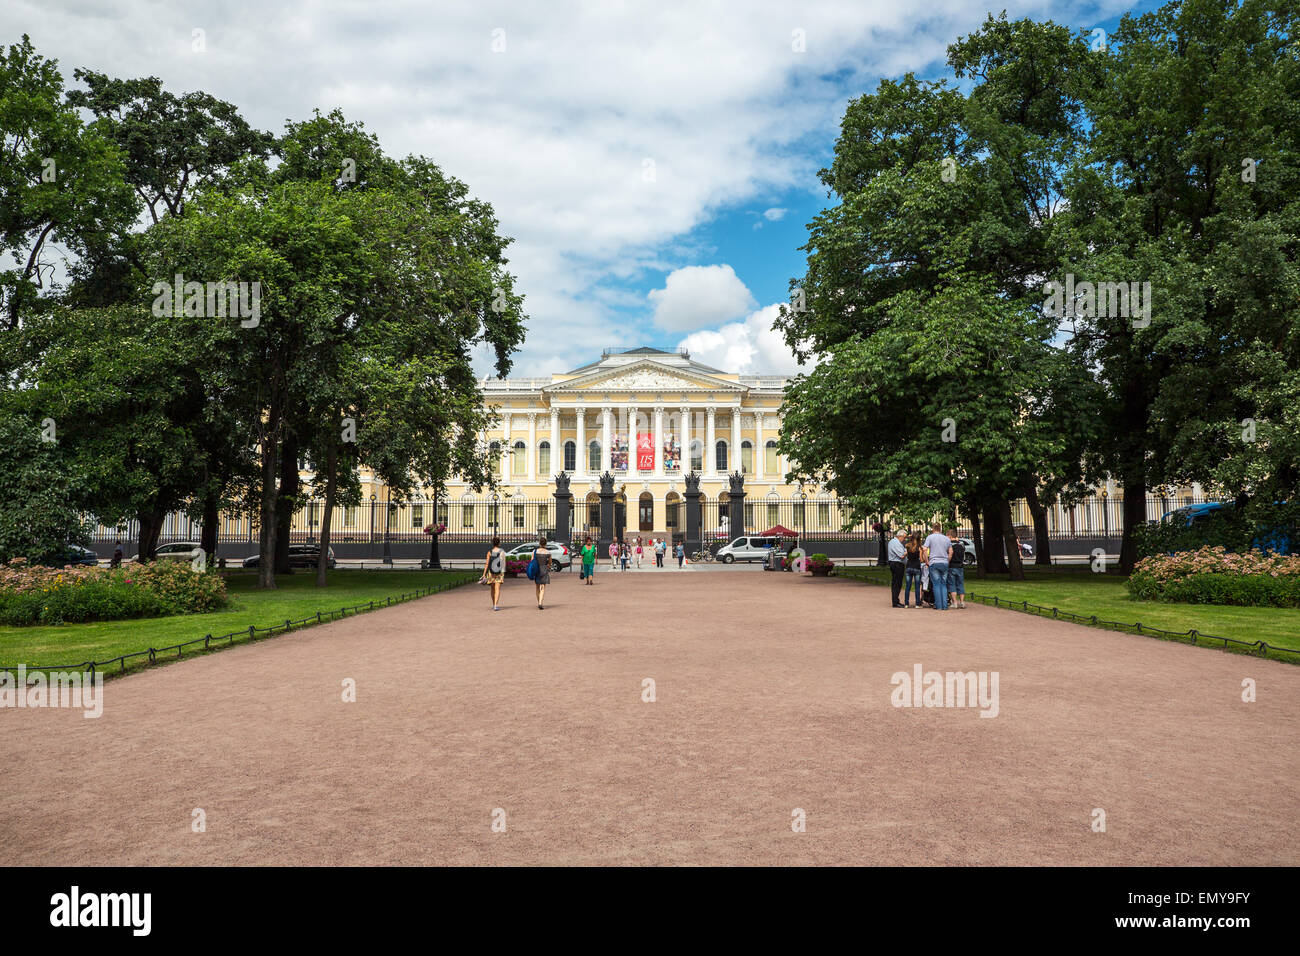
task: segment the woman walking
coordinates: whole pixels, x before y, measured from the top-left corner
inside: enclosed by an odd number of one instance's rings
[[[608,551],[613,569],[617,571],[619,568],[619,542],[616,540],[612,540],[609,546]]]
[[[504,579],[505,563],[504,553],[500,546],[500,537],[493,537],[490,550],[485,557],[485,562],[481,579],[489,584],[492,601],[493,611],[500,610],[499,602],[501,587]]]
[[[678,542],[676,549],[676,556],[679,569],[682,569],[685,556],[685,548],[683,542]]]
[[[534,581],[536,588],[537,601],[539,610],[544,610],[544,597],[546,587],[549,583],[551,564],[550,552],[547,547],[547,540],[546,536],[540,536],[538,547],[533,550],[533,558],[537,563],[537,569]]]
[[[904,596],[904,607],[910,607],[910,600],[914,581],[916,586],[916,608],[920,608],[922,604],[922,579],[921,544],[916,534],[910,534],[906,540],[905,545],[905,568],[906,580]]]
[[[597,554],[597,549],[591,538],[587,537],[581,550],[582,568],[580,577],[584,580],[586,585],[594,585],[594,572]]]
[[[622,571],[627,572],[630,558],[630,549],[628,544],[625,540],[621,545],[619,553]]]
[[[635,540],[634,549],[634,553],[635,565],[638,570],[641,569],[642,565],[643,547],[641,538],[639,537]]]

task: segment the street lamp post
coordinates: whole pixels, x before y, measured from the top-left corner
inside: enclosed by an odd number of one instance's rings
[[[1108,549],[1109,546],[1108,496],[1108,489],[1103,488],[1101,492],[1103,516],[1104,538]]]
[[[373,548],[375,507],[376,507],[377,496],[373,491],[370,496],[371,507],[370,512],[370,525],[369,538],[368,542],[371,548]]]
[[[392,509],[391,496],[391,489],[386,486],[386,494],[385,498],[386,502],[384,535],[383,550],[383,563],[388,565],[392,564],[389,535]]]

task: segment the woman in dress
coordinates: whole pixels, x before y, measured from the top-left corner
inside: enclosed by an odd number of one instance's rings
[[[545,590],[549,580],[551,565],[551,559],[546,537],[542,536],[539,540],[538,547],[534,549],[532,557],[539,563],[534,581],[536,588],[538,610],[544,610],[544,600]]]
[[[640,536],[635,540],[634,551],[634,555],[635,565],[638,570],[642,567],[643,545]]]
[[[612,540],[608,549],[609,555],[613,569],[618,571],[619,567],[619,542],[616,540]]]
[[[500,546],[500,537],[493,537],[490,551],[485,556],[485,562],[481,579],[489,583],[493,607],[493,611],[499,610],[499,600],[501,588],[504,579],[505,565],[504,551]]]

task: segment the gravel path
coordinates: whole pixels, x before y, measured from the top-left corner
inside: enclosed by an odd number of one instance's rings
[[[536,610],[530,582],[508,581],[503,612],[491,613],[486,588],[472,587],[108,682],[101,719],[68,710],[0,709],[0,859],[45,864],[1013,864],[1300,864],[1300,667],[1107,632],[985,607],[945,612],[890,609],[886,588],[788,575],[613,575],[602,569],[593,588],[566,573],[553,576],[546,612]],[[997,717],[970,707],[894,707],[891,676],[922,670],[998,672]],[[1257,681],[1258,702],[1242,702],[1244,678]],[[191,830],[194,809],[205,811],[206,832]],[[1105,810],[1106,832],[1093,832],[1094,809]],[[356,681],[356,703],[341,700],[348,678]],[[642,701],[644,679],[654,679],[655,702]],[[797,808],[806,815],[806,833],[791,829]],[[497,808],[504,812],[505,832],[492,832]]]

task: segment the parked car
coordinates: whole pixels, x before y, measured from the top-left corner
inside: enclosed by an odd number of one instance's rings
[[[769,550],[780,545],[780,539],[776,537],[746,536],[737,538],[719,548],[716,553],[716,559],[725,563],[732,563],[738,560],[750,562],[755,560],[763,561],[768,558]]]
[[[318,563],[320,552],[319,544],[290,544],[289,549],[289,568],[315,568]],[[244,559],[241,565],[245,568],[258,568],[260,564],[260,555],[254,554]],[[336,568],[336,560],[332,547],[328,552],[327,566],[331,569]]]
[[[95,552],[90,549],[71,543],[66,543],[61,550],[47,562],[52,566],[61,567],[69,565],[78,565],[97,566],[99,559]]]
[[[965,549],[963,562],[963,566],[971,566],[977,564],[976,546],[973,540],[968,538],[960,538],[956,541],[963,545]]]
[[[1167,512],[1160,520],[1162,524],[1174,524],[1192,528],[1205,524],[1221,513],[1225,514],[1235,508],[1235,503],[1230,501],[1200,503],[1184,506]],[[1293,540],[1292,531],[1285,527],[1279,526],[1269,528],[1260,526],[1251,542],[1251,547],[1265,552],[1283,555],[1293,553]]]
[[[547,549],[552,559],[551,570],[558,571],[571,568],[572,562],[572,553],[568,546],[560,542],[548,540]],[[531,560],[533,552],[537,547],[537,541],[532,541],[517,545],[506,552],[506,560],[525,561]]]
[[[157,560],[163,560],[191,562],[199,556],[201,552],[200,542],[190,542],[175,542],[159,546],[155,553]],[[138,561],[138,556],[127,560]]]

